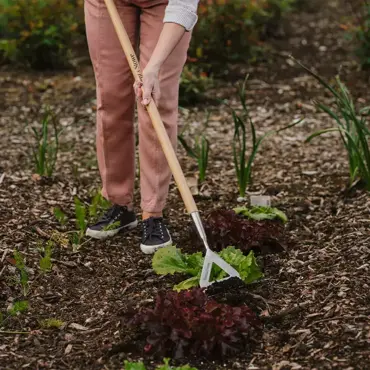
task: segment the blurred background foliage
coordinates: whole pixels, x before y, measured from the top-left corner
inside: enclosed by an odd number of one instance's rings
[[[199,7],[199,20],[193,32],[193,36],[188,56],[188,61],[181,79],[180,96],[187,98],[181,103],[194,103],[212,84],[213,78],[221,78],[228,63],[245,63],[263,55],[264,41],[277,33],[282,17],[307,0],[201,0]],[[24,65],[37,70],[66,68],[73,56],[87,52],[84,23],[83,0],[0,0],[0,62]],[[357,51],[364,66],[370,65],[370,7],[367,0],[361,0],[361,6],[357,10],[362,13],[355,25],[348,27],[351,35],[357,39]]]

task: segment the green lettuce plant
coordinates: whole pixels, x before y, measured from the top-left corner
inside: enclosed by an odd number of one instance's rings
[[[152,262],[152,267],[157,274],[162,275],[180,273],[191,277],[174,286],[174,290],[179,291],[199,286],[199,284],[204,258],[201,252],[190,254],[185,254],[179,249],[174,246],[170,246],[156,250]],[[238,271],[242,280],[247,284],[251,283],[256,280],[262,277],[263,275],[252,251],[246,256],[237,248],[230,246],[218,253],[223,259]],[[219,267],[215,264],[212,269],[210,281],[219,281],[228,275]]]
[[[234,212],[247,218],[258,221],[265,220],[271,220],[278,219],[285,223],[289,220],[285,214],[285,213],[274,207],[260,206],[250,207],[252,208],[244,207],[238,207],[233,209]]]

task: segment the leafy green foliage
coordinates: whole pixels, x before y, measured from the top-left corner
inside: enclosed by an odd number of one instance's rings
[[[278,130],[271,130],[259,137],[257,135],[255,126],[250,116],[249,109],[246,104],[246,86],[248,75],[247,75],[242,86],[239,87],[239,97],[242,108],[242,113],[238,114],[236,110],[232,109],[232,115],[234,123],[233,157],[238,183],[240,197],[245,197],[247,187],[252,181],[252,166],[262,142],[267,138],[275,134],[279,133],[296,125],[302,121],[301,119]],[[251,152],[247,159],[247,125],[250,125],[250,132],[252,141]]]
[[[59,138],[62,131],[58,126],[56,116],[48,107],[45,112],[41,123],[41,127],[38,128],[31,125],[31,130],[34,142],[31,147],[33,162],[36,173],[42,176],[46,176],[51,177],[55,169],[59,147]]]
[[[334,120],[335,126],[330,128],[320,130],[310,135],[306,140],[306,143],[321,135],[331,132],[338,132],[342,142],[347,152],[349,167],[349,186],[351,187],[356,179],[361,179],[365,184],[368,190],[370,190],[370,147],[369,143],[370,133],[370,127],[368,119],[370,107],[364,107],[362,110],[357,108],[349,91],[339,77],[336,78],[336,86],[330,86],[324,79],[307,67],[292,57],[292,59],[303,68],[321,84],[331,95],[335,100],[333,108],[318,101],[314,101],[316,106]]]
[[[173,288],[178,291],[198,286],[204,260],[201,252],[190,254],[184,254],[174,246],[170,246],[157,250],[153,257],[152,266],[155,272],[160,275],[180,273],[192,276],[177,285]],[[219,252],[220,257],[222,258],[239,272],[241,279],[246,283],[250,283],[262,277],[263,276],[252,251],[245,257],[241,251],[231,246]],[[219,267],[214,264],[211,274],[210,281],[219,281],[228,275]]]
[[[19,283],[22,287],[23,295],[26,296],[28,292],[29,284],[29,280],[23,255],[19,251],[15,250],[14,253],[15,265],[18,270],[19,274]]]
[[[55,328],[59,329],[60,328],[64,325],[64,322],[61,320],[60,320],[53,318],[48,318],[50,319],[45,319],[40,321],[40,326],[45,329]]]
[[[238,207],[233,209],[236,214],[242,215],[247,218],[258,221],[263,220],[271,220],[278,219],[285,223],[288,221],[286,214],[275,207],[258,206],[249,208],[245,207]]]
[[[51,260],[53,249],[53,243],[50,239],[47,243],[45,248],[44,249],[43,256],[40,260],[39,264],[40,270],[44,273],[50,272],[52,268],[52,264]]]
[[[164,360],[164,364],[156,367],[156,370],[196,370],[198,369],[188,366],[190,365],[186,365],[179,367],[174,367],[170,366],[170,359],[166,358]],[[124,363],[125,366],[124,370],[146,370],[146,368],[143,362],[130,362],[126,360]]]
[[[20,301],[15,301],[12,305],[8,312],[12,316],[16,316],[18,313],[22,313],[28,310],[29,305],[27,300],[22,300]]]
[[[40,69],[61,67],[64,66],[69,55],[72,42],[76,37],[79,26],[83,24],[82,1],[58,0],[3,0],[1,4],[0,31],[2,38],[0,45],[0,55],[5,61],[25,63],[33,68]]]

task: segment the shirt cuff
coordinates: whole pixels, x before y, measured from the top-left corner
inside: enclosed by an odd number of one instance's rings
[[[187,31],[191,31],[194,27],[197,22],[198,18],[197,14],[190,10],[185,7],[177,6],[173,6],[169,5],[166,9],[164,18],[163,23],[176,23],[184,27]]]

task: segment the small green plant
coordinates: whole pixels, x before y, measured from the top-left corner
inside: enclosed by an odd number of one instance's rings
[[[50,272],[52,268],[51,255],[52,257],[53,248],[54,246],[52,241],[50,240],[49,240],[46,245],[43,252],[44,255],[43,256],[40,260],[39,264],[40,270],[44,273]]]
[[[359,109],[355,106],[351,94],[339,77],[336,78],[336,86],[333,87],[317,74],[292,57],[292,59],[304,69],[320,83],[332,96],[335,100],[333,108],[315,100],[314,103],[320,110],[328,114],[329,117],[333,119],[335,123],[335,127],[320,130],[315,132],[305,140],[310,143],[312,139],[321,135],[332,132],[338,132],[342,142],[347,152],[349,167],[349,188],[358,179],[362,180],[368,190],[370,190],[370,146],[369,142],[370,134],[370,128],[368,118],[370,111],[370,106]]]
[[[260,146],[264,140],[273,135],[279,133],[296,125],[303,120],[300,120],[292,123],[278,130],[272,130],[267,132],[261,136],[257,137],[256,129],[252,119],[250,116],[249,109],[246,104],[246,84],[249,76],[247,75],[241,87],[239,87],[238,95],[242,106],[242,114],[238,114],[236,110],[232,109],[232,115],[234,123],[233,157],[238,183],[240,197],[244,198],[245,196],[248,185],[252,183],[252,167]],[[252,139],[251,152],[247,159],[247,129],[246,127],[249,123],[251,138]]]
[[[60,320],[53,318],[49,318],[51,319],[46,319],[39,321],[41,328],[47,329],[54,328],[58,329],[62,327],[64,324],[65,323],[61,320]]]
[[[28,292],[29,286],[29,280],[23,255],[19,251],[15,250],[14,255],[15,265],[18,270],[19,274],[19,283],[22,289],[23,295],[24,296],[26,296]]]
[[[34,167],[37,174],[41,176],[46,176],[51,177],[55,169],[59,147],[59,139],[62,129],[58,128],[56,116],[54,115],[48,107],[44,114],[40,128],[32,127],[31,128],[35,142],[31,149]]]
[[[195,368],[191,367],[188,365],[183,366],[179,367],[174,367],[170,366],[170,359],[166,358],[164,360],[164,364],[162,365],[158,365],[155,370],[198,370]],[[146,368],[143,362],[130,362],[126,360],[124,363],[125,368],[123,369],[126,370],[146,370]]]
[[[74,197],[75,211],[77,232],[73,234],[73,244],[79,245],[85,234],[85,233],[87,226],[87,221],[86,217],[87,213],[87,208],[83,202],[76,196]]]
[[[66,215],[59,207],[55,207],[54,209],[53,207],[53,213],[58,222],[63,226],[65,225],[68,220],[67,216]]]
[[[16,316],[18,313],[22,313],[28,310],[29,305],[27,300],[22,300],[20,301],[15,301],[12,305],[8,312],[12,316]]]
[[[97,191],[93,194],[91,202],[89,206],[89,213],[90,221],[94,221],[105,211],[111,206],[111,202],[107,200],[102,196],[101,191]]]
[[[249,208],[245,207],[237,207],[232,210],[237,214],[242,215],[247,218],[258,221],[263,220],[272,220],[277,219],[285,223],[288,221],[287,217],[285,213],[274,207],[258,206]]]
[[[169,246],[158,250],[153,256],[152,265],[154,271],[160,275],[179,273],[192,276],[191,277],[174,286],[175,290],[179,291],[199,286],[200,278],[204,260],[202,252],[191,254],[184,254],[174,246]],[[259,267],[252,250],[246,257],[239,249],[230,246],[219,252],[220,257],[222,258],[239,272],[241,279],[248,284],[262,277],[262,273]],[[214,264],[212,271],[210,281],[219,281],[227,276],[226,272]]]
[[[77,230],[72,233],[70,239],[71,243],[76,246],[80,245],[85,235],[86,229],[88,224],[96,221],[98,217],[111,206],[111,203],[102,196],[100,191],[93,191],[90,204],[86,204],[82,201],[76,196],[74,198],[74,211],[76,222],[76,228]],[[53,208],[53,213],[58,222],[60,222],[63,226],[68,220],[66,215],[59,207]],[[107,230],[113,229],[118,223],[118,222],[111,225],[107,226]]]
[[[204,182],[206,177],[206,170],[207,172],[209,154],[210,146],[209,142],[203,132],[196,137],[192,146],[187,142],[184,136],[184,130],[178,135],[178,139],[184,148],[188,156],[194,158],[197,162],[199,174],[199,179],[200,183]],[[209,119],[210,114],[208,111],[203,131],[207,127]]]

